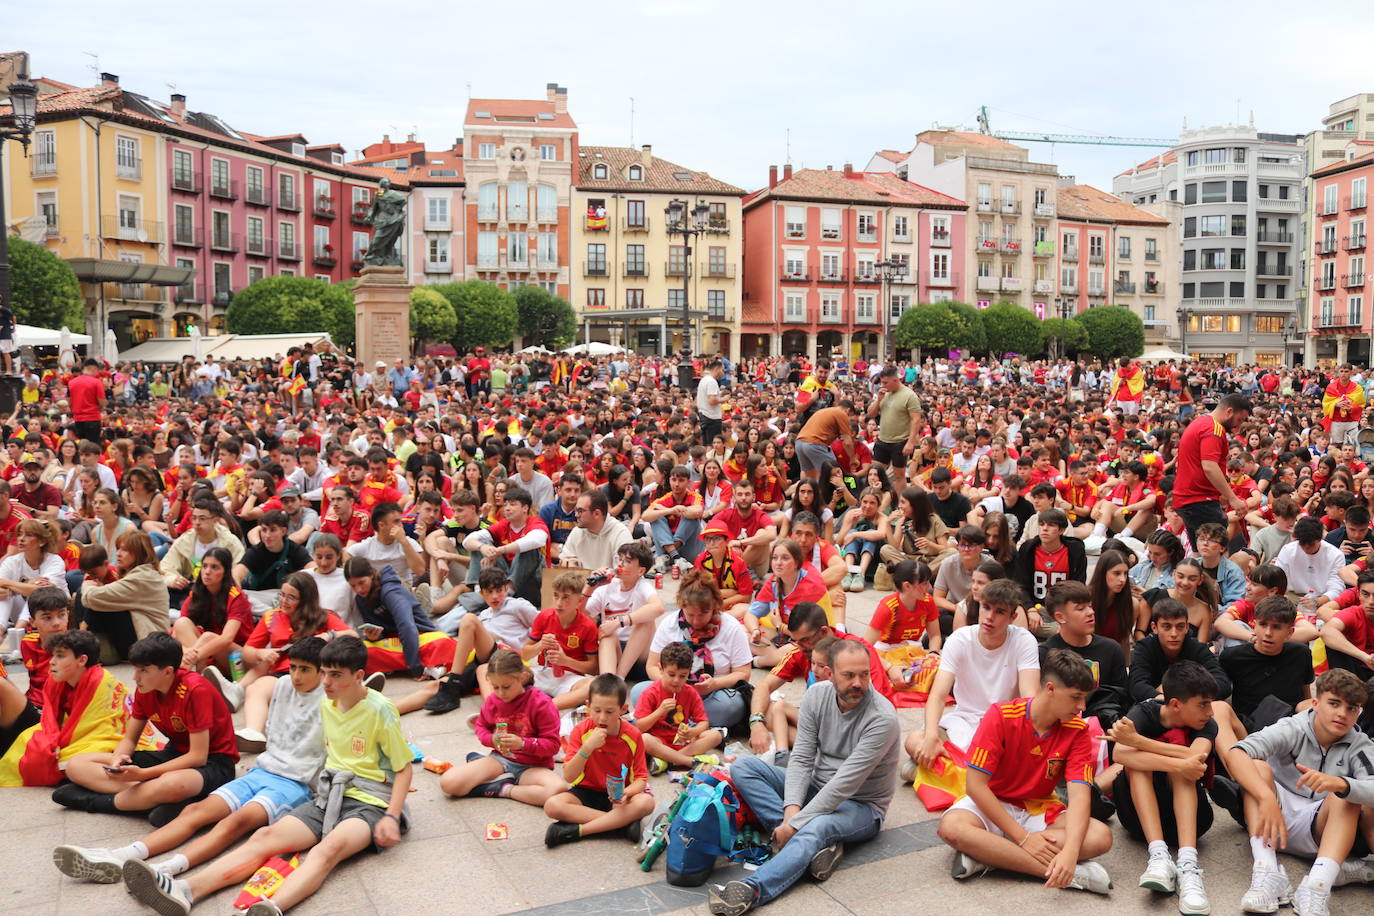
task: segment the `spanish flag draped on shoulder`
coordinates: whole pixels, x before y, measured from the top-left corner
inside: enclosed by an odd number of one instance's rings
[[[1127,366],[1118,368],[1112,380],[1109,397],[1109,401],[1135,402],[1141,400],[1145,385],[1145,374],[1137,364],[1132,363]]]

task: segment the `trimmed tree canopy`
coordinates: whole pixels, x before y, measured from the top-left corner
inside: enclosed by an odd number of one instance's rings
[[[417,341],[448,341],[452,339],[456,329],[456,316],[452,304],[444,295],[430,287],[418,287],[412,290],[410,298],[410,330],[412,338]]]
[[[355,324],[353,294],[350,287],[313,278],[276,276],[263,278],[236,293],[230,303],[226,317],[228,331],[239,334],[259,334],[328,332],[335,343],[343,347],[351,346],[355,336]]]
[[[527,345],[536,344],[551,350],[560,349],[570,344],[575,338],[577,326],[576,313],[568,301],[552,294],[542,287],[522,284],[511,293],[517,309],[517,333]]]
[[[988,346],[986,332],[981,311],[970,304],[959,302],[945,303],[960,321],[960,330],[956,339],[951,343],[950,347],[978,353],[986,351]]]
[[[517,310],[511,294],[492,283],[478,280],[465,281],[433,285],[432,289],[445,296],[452,305],[456,318],[456,326],[453,338],[454,347],[461,352],[478,346],[499,347],[509,344],[517,332]]]
[[[1087,334],[1086,350],[1094,355],[1107,359],[1139,356],[1144,350],[1144,329],[1142,320],[1128,308],[1120,306],[1107,306],[1089,309],[1075,316],[1073,320],[1081,323]]]
[[[1043,339],[1041,333],[1040,321],[1029,311],[1014,303],[1003,301],[982,310],[982,318],[987,337],[987,348],[995,355],[1014,353],[1034,358],[1043,352]]]
[[[958,340],[963,330],[963,320],[945,303],[935,303],[907,309],[902,315],[894,331],[894,339],[897,346],[906,348],[947,349],[957,345],[953,342]]]
[[[41,246],[11,236],[8,241],[12,307],[16,323],[58,330],[64,326],[79,333],[85,331],[85,310],[80,285],[71,267],[61,258]]]

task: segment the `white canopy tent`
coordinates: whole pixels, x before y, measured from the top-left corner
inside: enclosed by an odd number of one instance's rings
[[[1150,362],[1180,361],[1189,359],[1188,355],[1166,348],[1158,348],[1144,352],[1139,358],[1140,360]]]
[[[63,331],[17,324],[15,328],[15,341],[17,346],[45,346],[60,347],[63,342]],[[93,340],[90,336],[67,331],[67,342],[72,345],[90,345]]]
[[[187,355],[200,360],[212,356],[219,361],[239,359],[255,360],[283,356],[292,347],[301,347],[307,343],[316,344],[332,339],[327,332],[260,335],[228,335],[196,337],[151,338],[126,351],[120,358],[125,361],[140,361],[152,363],[176,363]]]
[[[537,345],[532,345],[517,351],[518,354],[525,355],[539,354],[540,355],[552,355],[552,351]]]
[[[592,356],[602,356],[622,354],[626,352],[625,348],[597,341],[575,345],[560,351],[569,354],[576,354],[585,353]]]

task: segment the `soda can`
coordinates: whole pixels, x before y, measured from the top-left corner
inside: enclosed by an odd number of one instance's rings
[[[679,580],[681,576],[681,569],[676,564],[671,567],[671,576],[673,580]]]
[[[240,649],[235,649],[229,653],[228,658],[231,680],[235,682],[241,679],[244,674],[243,654]]]
[[[661,590],[664,584],[664,576],[661,572],[655,575],[655,585],[656,589]]]

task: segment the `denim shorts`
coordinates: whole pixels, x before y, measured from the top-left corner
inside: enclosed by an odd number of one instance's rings
[[[493,751],[488,756],[500,763],[506,773],[512,776],[514,781],[518,783],[524,772],[534,767],[531,765],[523,764],[506,757]]]
[[[224,800],[233,813],[247,804],[255,802],[267,812],[269,824],[275,823],[281,817],[311,798],[311,789],[304,784],[288,778],[274,774],[255,766],[246,774],[223,785],[211,794]]]

